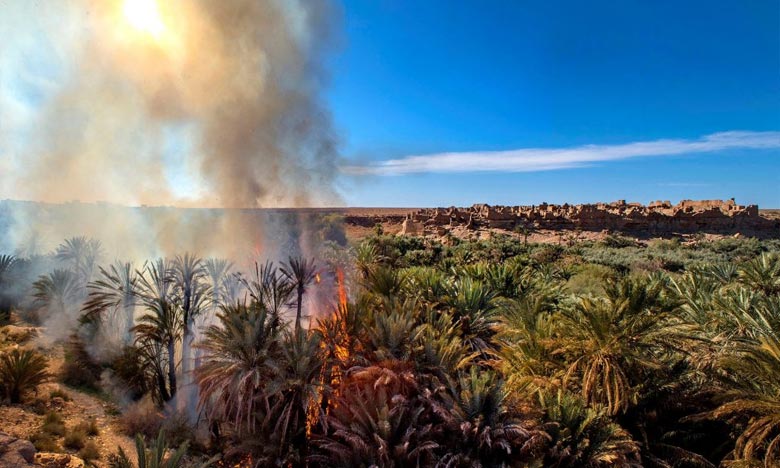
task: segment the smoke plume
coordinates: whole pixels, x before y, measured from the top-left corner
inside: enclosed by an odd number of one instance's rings
[[[74,2],[31,2],[20,0],[0,4],[0,32],[5,39],[0,51],[0,197],[58,203],[74,200],[130,205],[229,208],[331,206],[340,203],[333,182],[337,165],[336,141],[329,114],[319,99],[325,78],[321,62],[329,47],[335,9],[328,1],[254,0],[209,1],[181,0],[82,0]],[[209,224],[193,230],[194,220],[166,211],[144,216],[106,216],[98,225],[73,217],[48,227],[62,236],[80,234],[95,235],[106,243],[131,236],[126,231],[148,230],[161,250],[203,247],[202,237],[253,237],[244,244],[256,243],[258,224],[230,209],[216,220],[210,213],[187,214]],[[17,227],[31,224],[16,216]]]

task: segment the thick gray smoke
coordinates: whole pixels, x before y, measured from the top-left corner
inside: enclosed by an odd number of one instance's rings
[[[75,200],[132,205],[236,208],[326,206],[340,203],[333,184],[337,163],[336,141],[328,113],[320,99],[323,77],[320,60],[327,51],[335,9],[328,1],[254,0],[84,0],[68,2],[12,0],[0,3],[0,32],[4,39],[0,55],[0,198],[23,199],[59,203]],[[106,245],[121,244],[127,253],[135,249],[137,232],[152,238],[160,251],[208,248],[204,255],[232,253],[212,245],[216,237],[232,247],[256,245],[263,227],[229,212],[214,220],[211,212],[186,215],[211,222],[198,226],[175,211],[161,211],[152,216],[106,215],[101,224],[71,216],[49,225],[47,240],[81,234],[99,237]],[[34,227],[18,213],[13,213],[16,243],[29,242]],[[155,250],[143,247],[143,255]]]

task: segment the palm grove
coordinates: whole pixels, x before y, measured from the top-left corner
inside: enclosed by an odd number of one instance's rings
[[[470,242],[386,236],[379,233],[352,247],[328,245],[318,261],[293,256],[281,264],[259,263],[240,273],[229,261],[185,254],[135,265],[123,262],[100,266],[100,243],[84,238],[69,239],[50,255],[30,258],[0,256],[0,314],[9,321],[12,310],[30,322],[49,324],[59,316],[74,315],[79,319],[67,343],[72,385],[107,385],[106,378],[119,381],[132,400],[150,398],[163,410],[185,412],[188,423],[208,427],[209,443],[201,450],[259,466],[648,467],[778,466],[780,458],[780,242],[743,239],[683,243],[663,239],[644,246],[616,235],[599,242],[569,241],[560,245],[529,244],[505,237]],[[0,356],[0,387],[7,403],[23,404],[25,393],[46,378],[46,360],[37,351],[16,349]],[[327,298],[313,292],[329,287]],[[307,318],[306,309],[320,312]]]

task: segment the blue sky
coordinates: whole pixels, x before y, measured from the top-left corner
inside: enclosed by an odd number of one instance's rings
[[[330,85],[327,98],[341,137],[345,164],[364,175],[339,179],[346,204],[366,206],[444,206],[476,203],[513,204],[548,202],[580,202],[622,199],[645,202],[657,199],[736,197],[738,202],[780,208],[780,136],[780,89],[780,3],[773,1],[510,1],[456,2],[446,1],[348,0],[343,7],[341,48],[329,61]],[[744,132],[736,144],[702,144],[734,133]],[[659,151],[622,151],[637,142],[652,142]],[[572,152],[575,163],[540,164],[563,153]],[[515,150],[518,162],[499,170]],[[385,170],[388,163],[406,168],[401,173]],[[613,152],[617,155],[607,161],[592,155]],[[454,163],[441,153],[456,153]],[[410,164],[409,156],[422,156]]]

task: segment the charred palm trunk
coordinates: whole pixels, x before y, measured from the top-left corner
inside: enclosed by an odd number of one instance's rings
[[[176,376],[175,355],[175,343],[173,339],[168,340],[167,348],[169,364],[168,367],[168,376],[170,392],[170,396],[169,399],[173,398],[176,394],[177,390],[177,380]]]
[[[162,369],[159,367],[155,373],[157,382],[158,390],[160,394],[160,398],[163,402],[168,402],[171,398],[167,386],[164,373]]]
[[[12,404],[17,404],[21,402],[21,393],[20,389],[18,385],[13,385],[10,392],[9,397],[11,405]]]
[[[295,418],[296,422],[295,429],[296,431],[292,441],[293,448],[299,448],[299,456],[297,462],[292,464],[295,468],[304,468],[307,466],[308,448],[307,421],[307,409],[303,403],[303,399],[298,392],[295,398],[295,403],[296,413]]]
[[[303,284],[299,284],[297,288],[297,306],[295,328],[296,337],[300,331],[301,327],[302,305],[302,300],[304,292],[304,288]]]
[[[189,380],[189,374],[191,370],[191,356],[190,356],[192,337],[192,317],[191,310],[192,302],[191,291],[187,288],[184,293],[183,302],[183,322],[184,326],[183,330],[182,353],[182,370],[185,386]]]
[[[125,316],[125,330],[127,334],[126,337],[126,344],[130,344],[134,341],[133,330],[134,325],[135,327],[135,319],[134,315],[135,309],[135,298],[131,295],[127,295],[124,300],[123,305]]]

